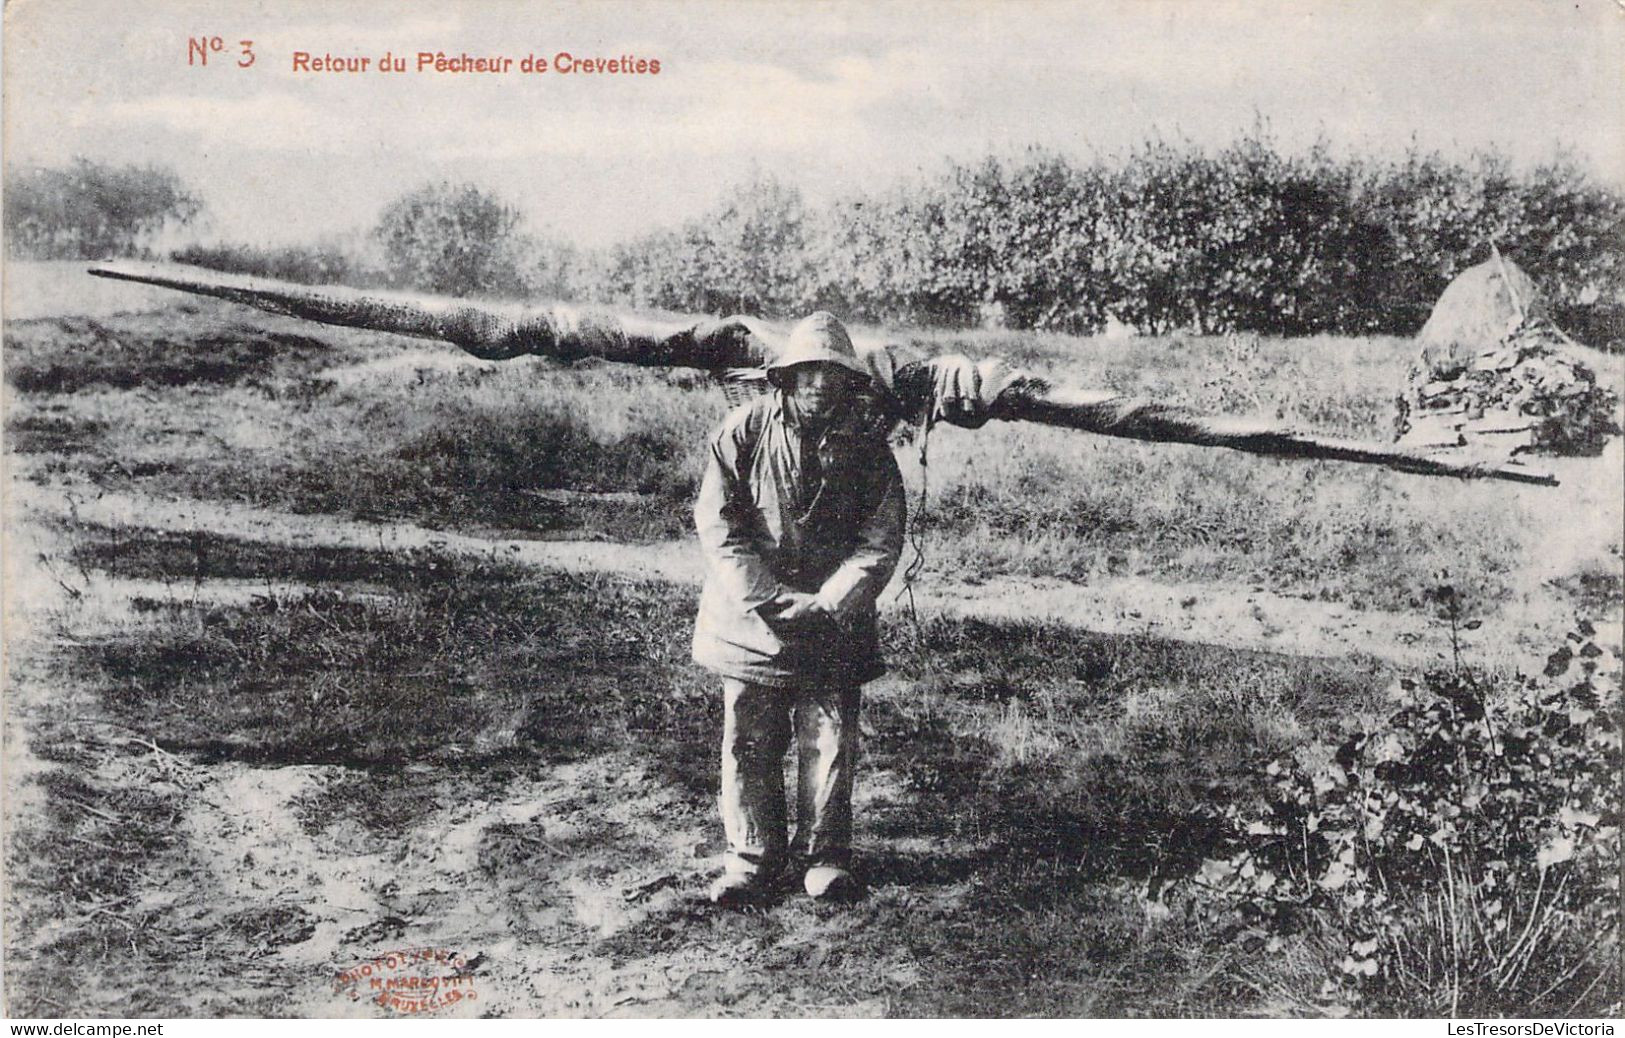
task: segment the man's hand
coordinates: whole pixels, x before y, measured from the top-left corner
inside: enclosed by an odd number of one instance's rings
[[[804,628],[824,619],[830,619],[831,615],[814,594],[791,591],[784,591],[759,608],[760,612],[772,624],[796,628]]]
[[[952,354],[935,357],[929,362],[932,378],[932,406],[935,418],[966,428],[977,428],[986,423],[998,395],[1009,385],[1013,375],[1003,361],[996,358],[975,363],[963,355]]]

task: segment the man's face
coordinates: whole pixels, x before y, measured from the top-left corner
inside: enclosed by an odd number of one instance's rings
[[[794,366],[788,373],[787,391],[802,416],[814,420],[828,419],[841,411],[850,400],[855,387],[856,378],[840,365],[825,363],[811,363]]]

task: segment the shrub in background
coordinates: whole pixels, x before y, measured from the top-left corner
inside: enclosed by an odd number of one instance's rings
[[[606,300],[673,310],[786,317],[803,309],[815,279],[807,226],[809,217],[801,192],[770,177],[757,176],[730,189],[713,210],[675,230],[656,231],[610,248],[597,266],[596,283],[576,286],[578,294]]]
[[[450,296],[488,295],[509,296],[523,294],[526,283],[521,271],[534,243],[521,231],[522,214],[494,194],[469,184],[441,182],[424,185],[386,205],[371,233],[381,246],[386,271],[391,284]]]
[[[814,291],[820,304],[860,321],[963,327],[977,323],[986,287],[965,274],[960,256],[952,243],[966,239],[951,236],[947,196],[929,181],[897,186],[885,192],[843,199],[825,212],[817,227]]]
[[[1015,160],[946,165],[939,173],[900,187],[841,200],[811,219],[812,282],[800,296],[862,320],[958,326],[995,322],[1017,328],[1080,332],[1098,331],[1110,316],[1145,331],[1413,333],[1452,276],[1487,257],[1492,240],[1541,282],[1558,307],[1625,299],[1625,198],[1564,158],[1518,174],[1495,152],[1454,160],[1415,149],[1390,162],[1340,158],[1323,142],[1299,155],[1286,154],[1263,127],[1212,153],[1187,144],[1151,141],[1116,163],[1083,164],[1035,149]]]
[[[7,254],[28,259],[92,259],[119,256],[145,256],[159,232],[188,224],[202,211],[202,203],[171,170],[157,166],[114,166],[78,158],[65,167],[7,171],[5,182],[4,220]]]
[[[1112,295],[1110,282],[1098,260],[1102,222],[1108,213],[1106,188],[1097,169],[1076,169],[1062,157],[1034,151],[1020,164],[1005,166],[991,160],[973,168],[954,167],[943,207],[950,224],[969,230],[968,248],[959,250],[974,278],[967,290],[980,290],[981,302],[1010,327],[1092,332],[1103,324]]]

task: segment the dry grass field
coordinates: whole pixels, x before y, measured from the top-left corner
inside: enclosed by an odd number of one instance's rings
[[[702,897],[722,841],[713,808],[721,697],[686,655],[695,596],[688,519],[704,436],[726,405],[704,376],[541,361],[481,362],[433,344],[323,327],[178,297],[80,298],[77,267],[35,268],[5,327],[8,627],[6,720],[7,1010],[17,1015],[386,1014],[336,978],[390,949],[436,947],[462,955],[471,997],[438,1011],[474,1015],[1541,1015],[1618,1010],[1620,980],[1582,905],[1546,951],[1575,970],[1472,994],[1398,970],[1357,989],[1328,989],[1347,937],[1324,911],[1266,936],[1193,881],[1225,841],[1223,811],[1266,794],[1271,759],[1319,759],[1386,710],[1392,682],[1463,655],[1488,686],[1537,672],[1579,614],[1617,643],[1624,591],[1618,458],[1560,460],[1562,489],[1434,480],[1351,466],[1287,462],[1012,425],[932,431],[924,470],[915,443],[900,444],[923,563],[917,616],[888,592],[883,624],[892,673],[868,688],[857,811],[867,901],[847,909],[789,899],[761,913],[715,912]],[[1409,359],[1406,340],[1164,337],[1116,341],[1036,335],[920,334],[926,348],[1000,354],[1066,379],[1382,440]],[[1472,627],[1451,631],[1427,593],[1449,581]]]

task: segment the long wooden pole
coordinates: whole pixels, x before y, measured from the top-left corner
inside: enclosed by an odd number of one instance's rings
[[[450,342],[483,359],[506,359],[531,353],[567,360],[589,357],[647,366],[686,367],[715,371],[764,367],[777,352],[778,338],[768,325],[748,318],[719,320],[677,316],[649,317],[605,307],[563,305],[530,307],[326,286],[315,287],[180,266],[112,263],[90,267],[90,274],[225,299],[270,312],[325,323]],[[1424,475],[1488,478],[1555,487],[1556,478],[1511,462],[1470,462],[1414,453],[1393,446],[1336,438],[1250,420],[1206,415],[1182,407],[1058,385],[1030,373],[1011,371],[988,409],[987,418],[1024,421],[1131,439],[1227,448],[1265,456],[1346,461]],[[940,358],[911,358],[903,348],[874,344],[889,355],[892,389],[904,414],[920,414],[933,405]]]

